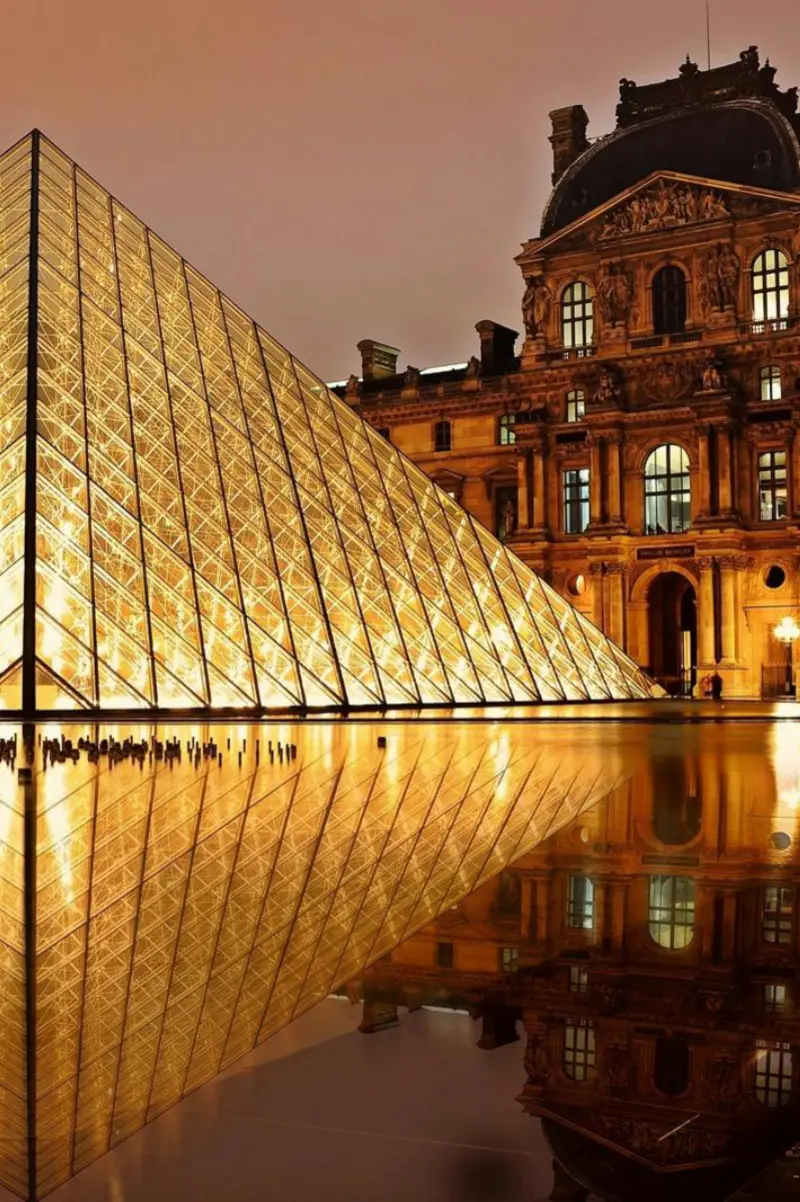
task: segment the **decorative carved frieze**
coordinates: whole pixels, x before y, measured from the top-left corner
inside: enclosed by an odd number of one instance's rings
[[[723,195],[715,190],[677,183],[669,184],[662,180],[650,191],[633,196],[631,200],[609,212],[606,216],[598,240],[603,241],[631,234],[646,233],[730,217],[730,211]]]

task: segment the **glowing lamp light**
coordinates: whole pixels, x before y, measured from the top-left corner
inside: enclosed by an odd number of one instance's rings
[[[792,617],[786,616],[773,628],[773,634],[778,640],[788,645],[793,644],[800,636],[800,627]]]

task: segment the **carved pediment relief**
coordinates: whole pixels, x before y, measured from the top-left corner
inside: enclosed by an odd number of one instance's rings
[[[579,219],[571,225],[534,245],[540,264],[543,251],[565,250],[596,246],[603,250],[617,240],[725,220],[735,220],[795,209],[800,220],[800,196],[709,181],[695,177],[664,172],[650,177],[620,196]],[[527,246],[517,262],[523,262],[528,252]]]
[[[727,197],[714,189],[661,179],[658,183],[605,213],[597,237],[597,241],[606,241],[626,235],[658,231],[732,216]]]

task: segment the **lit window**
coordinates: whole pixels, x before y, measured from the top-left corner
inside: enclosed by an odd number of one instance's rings
[[[435,962],[438,967],[443,968],[452,968],[454,963],[454,944],[446,942],[437,942],[435,946]]]
[[[788,997],[787,985],[783,984],[766,984],[764,987],[764,1010],[768,1013],[781,1013],[785,1011],[787,1007]]]
[[[563,1062],[564,1073],[573,1080],[581,1082],[585,1081],[594,1074],[595,1062],[595,1031],[591,1025],[577,1025],[567,1024],[565,1028],[564,1053]]]
[[[762,933],[764,941],[771,944],[788,945],[792,942],[793,914],[793,891],[789,888],[777,885],[766,885],[763,892]]]
[[[673,950],[685,948],[693,940],[696,893],[695,881],[690,878],[675,876],[651,876],[649,888],[649,932],[653,940],[661,946]]]
[[[563,479],[564,529],[566,533],[575,534],[583,532],[589,524],[590,510],[589,497],[590,493],[588,468],[564,471]]]
[[[782,385],[781,368],[776,365],[770,365],[762,368],[760,372],[760,396],[761,400],[778,400],[782,398]]]
[[[755,1078],[755,1096],[759,1102],[771,1108],[776,1108],[787,1104],[791,1100],[793,1068],[791,1046],[784,1043],[768,1045],[760,1042],[757,1050]]]
[[[787,456],[785,450],[760,452],[758,459],[759,508],[760,521],[775,521],[787,516]]]
[[[588,990],[588,969],[582,966],[571,966],[569,969],[569,991],[580,994],[585,994]]]
[[[645,464],[645,532],[649,535],[684,532],[690,525],[691,492],[688,456],[682,448],[673,444],[664,444],[655,449],[649,456]]]
[[[500,963],[502,971],[508,973],[516,971],[519,953],[519,949],[515,947],[502,947],[500,950]]]
[[[516,418],[516,414],[505,414],[500,416],[498,428],[498,437],[499,445],[513,445],[516,441],[516,433],[514,429]]]
[[[583,390],[577,389],[568,392],[566,398],[566,421],[572,423],[581,421],[585,415],[585,394]]]
[[[593,319],[593,295],[591,289],[584,283],[579,281],[570,285],[564,290],[561,301],[562,319],[562,341],[565,349],[582,348],[592,345],[594,332]]]
[[[594,884],[591,878],[583,876],[570,876],[568,884],[568,923],[571,928],[592,929],[594,921]]]
[[[434,427],[434,450],[437,452],[446,452],[451,450],[451,423],[445,419],[436,423]]]
[[[789,266],[787,256],[781,251],[769,248],[757,256],[753,263],[752,280],[753,321],[757,323],[768,322],[779,322],[783,328],[789,313],[790,290],[789,285]]]
[[[683,272],[679,267],[672,265],[664,265],[653,278],[652,288],[654,331],[658,334],[682,332],[685,328],[687,312],[686,293],[686,280]]]

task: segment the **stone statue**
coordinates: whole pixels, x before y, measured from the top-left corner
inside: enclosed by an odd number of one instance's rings
[[[528,1039],[524,1060],[524,1067],[531,1081],[544,1080],[548,1078],[551,1072],[547,1047],[541,1036],[532,1033]]]
[[[726,381],[717,361],[711,358],[706,364],[703,369],[702,378],[702,391],[706,392],[721,391],[726,387]]]
[[[419,388],[421,380],[421,373],[419,369],[409,365],[404,374],[403,387],[408,389],[413,388]]]
[[[551,299],[551,293],[543,277],[528,277],[526,290],[522,302],[523,319],[527,336],[532,339],[545,336],[550,311]]]
[[[503,507],[502,517],[503,537],[505,539],[509,537],[515,532],[517,521],[516,506],[512,500],[507,498]]]
[[[465,373],[466,378],[477,378],[480,373],[480,361],[477,357],[473,355],[468,360]]]
[[[624,267],[608,263],[602,263],[596,278],[596,293],[604,323],[609,326],[624,324],[630,312],[632,289],[631,282]]]
[[[609,1090],[615,1093],[624,1093],[630,1085],[632,1070],[631,1058],[627,1048],[617,1045],[611,1045],[606,1052],[603,1064],[603,1083]]]
[[[793,238],[792,245],[793,257],[795,262],[800,262],[800,228],[799,226]]]
[[[738,287],[740,266],[738,258],[730,245],[725,245],[720,250],[718,260],[719,287],[723,307],[736,310],[738,295]]]
[[[360,396],[362,389],[361,383],[357,375],[353,373],[348,378],[345,388],[345,395],[349,397]]]
[[[706,303],[705,308],[707,312],[722,309],[722,297],[719,273],[719,254],[717,250],[711,250],[704,256],[701,274],[701,291],[705,292]]]
[[[604,324],[612,325],[614,321],[614,278],[613,267],[605,262],[600,268],[596,278],[596,294]]]

